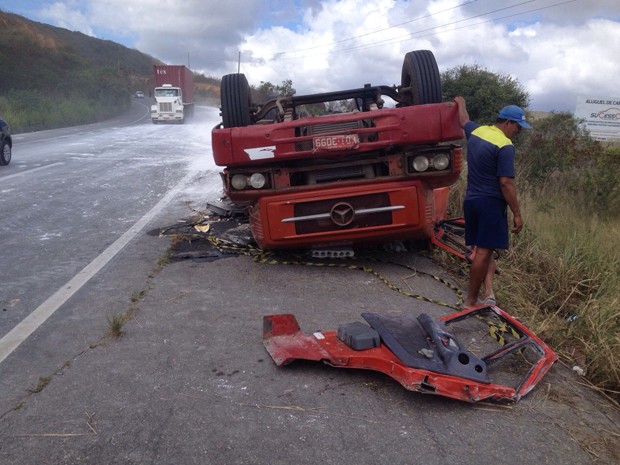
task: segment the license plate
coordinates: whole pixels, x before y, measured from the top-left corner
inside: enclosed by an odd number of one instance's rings
[[[314,151],[324,151],[341,150],[354,149],[358,148],[360,142],[357,134],[351,134],[347,135],[334,135],[318,136],[313,138],[313,143]]]

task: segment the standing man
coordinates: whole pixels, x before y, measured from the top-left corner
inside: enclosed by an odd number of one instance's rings
[[[495,304],[493,281],[496,265],[493,253],[495,249],[507,249],[509,245],[507,206],[511,209],[513,217],[512,233],[519,233],[523,226],[521,214],[514,181],[515,171],[514,166],[515,150],[511,140],[524,128],[532,128],[525,120],[525,113],[520,107],[513,105],[506,106],[500,112],[494,125],[486,126],[470,121],[464,98],[459,96],[454,99],[458,107],[459,120],[467,139],[467,187],[464,201],[465,235],[466,244],[477,248],[471,265],[468,288],[464,304],[465,308],[486,304]],[[484,282],[485,294],[480,298],[480,289]]]

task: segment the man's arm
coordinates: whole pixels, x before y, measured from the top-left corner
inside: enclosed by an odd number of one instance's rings
[[[459,121],[462,128],[464,128],[465,124],[470,120],[466,107],[465,99],[461,96],[458,96],[453,99],[457,105]]]
[[[519,233],[522,229],[523,223],[516,191],[516,186],[513,178],[503,176],[499,178],[499,182],[501,191],[504,198],[512,212],[513,216],[513,227],[510,232]]]

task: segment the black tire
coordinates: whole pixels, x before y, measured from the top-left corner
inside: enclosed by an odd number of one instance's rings
[[[0,166],[8,165],[10,163],[12,155],[11,151],[11,147],[7,141],[2,141],[0,147]]]
[[[252,123],[251,118],[251,103],[250,88],[247,80],[244,74],[231,74],[222,76],[221,87],[221,107],[223,124],[225,128],[249,126]]]
[[[409,90],[402,91],[405,98],[405,105],[414,105],[440,103],[442,102],[442,93],[440,73],[434,56],[432,52],[428,50],[419,50],[406,53],[404,60],[402,70],[401,83],[402,87]]]

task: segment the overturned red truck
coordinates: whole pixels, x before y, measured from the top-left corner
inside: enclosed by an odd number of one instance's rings
[[[450,187],[459,177],[463,163],[462,148],[455,143],[463,139],[455,103],[442,101],[440,74],[432,51],[420,50],[405,54],[400,86],[372,86],[368,84],[356,89],[301,96],[283,96],[258,104],[253,102],[246,77],[242,74],[223,75],[221,87],[221,122],[212,132],[213,155],[216,164],[223,167],[222,178],[225,192],[234,204],[248,207],[251,231],[259,246],[264,249],[343,247],[400,240],[407,241],[430,240],[437,223],[445,218]],[[386,98],[393,100],[393,106],[386,106]]]

